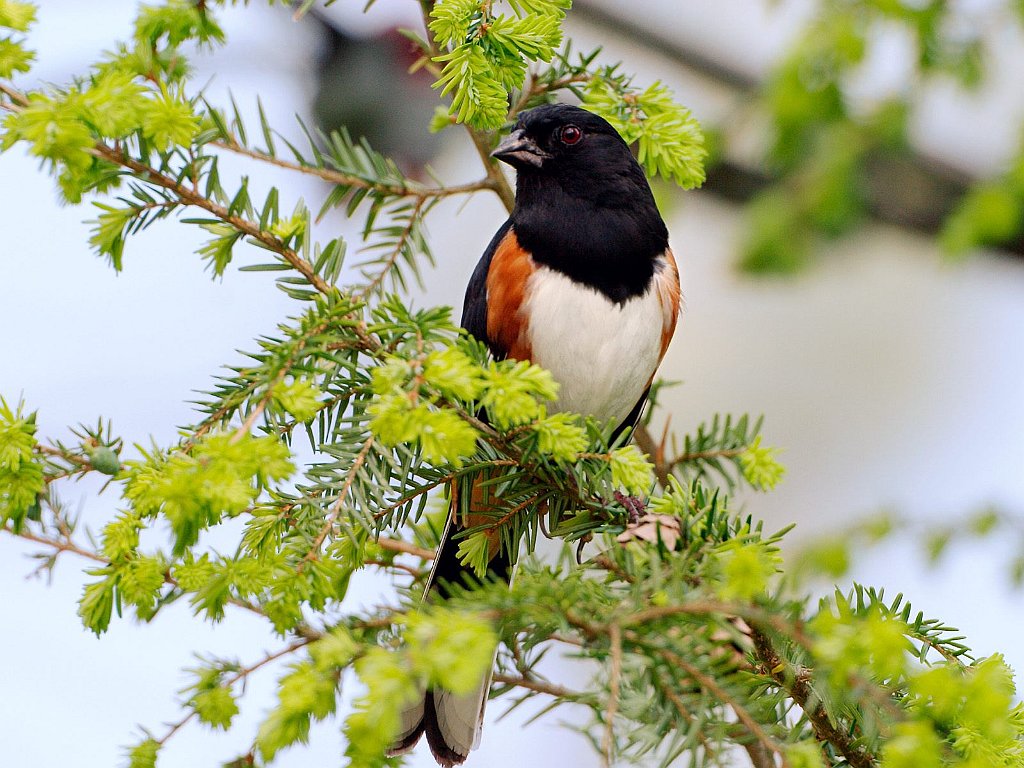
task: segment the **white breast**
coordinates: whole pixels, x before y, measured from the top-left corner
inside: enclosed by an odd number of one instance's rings
[[[550,371],[561,386],[558,399],[549,410],[581,413],[605,421],[621,422],[636,404],[660,361],[664,315],[654,283],[646,293],[618,305],[594,289],[578,284],[563,274],[540,266],[529,279],[524,307],[533,362]]]

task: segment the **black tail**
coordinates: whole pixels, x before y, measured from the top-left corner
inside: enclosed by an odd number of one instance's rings
[[[441,766],[451,766],[463,763],[471,749],[477,747],[491,676],[488,672],[478,689],[467,694],[457,695],[442,689],[430,689],[425,691],[422,698],[407,707],[402,714],[401,732],[387,752],[390,757],[412,749],[425,732],[432,754]],[[453,519],[456,510],[452,510],[441,538],[441,542],[426,584],[424,599],[446,599],[460,589],[471,589],[482,582],[474,572],[461,564],[457,554],[461,540],[454,537],[461,529]],[[511,582],[512,564],[509,554],[499,551],[489,564],[484,580]]]

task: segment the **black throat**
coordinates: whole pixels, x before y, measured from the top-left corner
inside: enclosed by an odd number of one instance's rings
[[[668,247],[668,231],[658,212],[648,185],[639,167],[608,177],[586,178],[576,174],[553,174],[519,170],[517,186],[516,205],[512,215],[513,227],[520,244],[536,261],[598,291],[615,303],[622,303],[647,291],[653,277],[656,260]]]

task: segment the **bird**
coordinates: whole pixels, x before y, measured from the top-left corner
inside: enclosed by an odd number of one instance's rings
[[[511,131],[491,154],[516,170],[516,201],[509,217],[493,237],[468,282],[461,325],[488,348],[493,358],[529,361],[548,370],[559,384],[557,399],[548,405],[548,413],[574,412],[614,425],[614,437],[635,427],[648,397],[651,384],[675,331],[681,304],[679,274],[666,229],[646,177],[623,138],[606,119],[581,107],[552,102],[520,113]],[[488,673],[478,689],[460,696],[435,687],[403,710],[401,730],[388,753],[394,755],[408,752],[424,733],[434,758],[442,767],[462,764],[480,739],[484,707],[492,678]],[[424,595],[447,599],[451,585],[473,585],[458,557],[458,530],[473,526],[472,510],[487,504],[486,492],[475,488],[467,520],[456,519],[458,506],[454,500]],[[511,582],[512,565],[510,553],[493,550],[486,577]]]

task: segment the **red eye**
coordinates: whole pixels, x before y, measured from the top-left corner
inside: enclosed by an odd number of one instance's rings
[[[570,124],[562,128],[560,134],[560,139],[563,144],[569,145],[573,145],[577,143],[581,140],[583,135],[581,130],[579,127]]]

